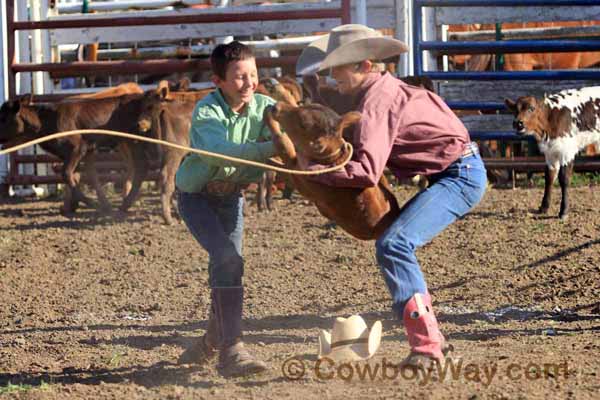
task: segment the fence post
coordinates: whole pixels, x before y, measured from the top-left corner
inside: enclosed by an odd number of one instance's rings
[[[425,28],[423,32],[423,41],[432,41],[437,40],[437,31],[435,23],[435,8],[431,7],[423,7],[423,24]],[[423,63],[423,70],[425,71],[438,70],[437,64],[437,60],[434,53],[427,51],[422,55]]]
[[[3,104],[7,99],[7,90],[8,92],[7,81],[8,76],[7,71],[7,61],[5,53],[6,50],[4,44],[6,41],[7,36],[6,31],[6,9],[4,1],[0,1],[0,100]],[[8,192],[8,187],[5,180],[9,172],[8,167],[9,157],[3,154],[0,158],[0,196],[6,195]]]
[[[31,57],[34,63],[51,62],[49,50],[49,39],[47,30],[35,30],[32,32],[31,45]],[[35,72],[32,76],[32,93],[37,95],[44,94],[53,91],[48,72]],[[30,14],[33,20],[43,20],[47,19],[48,8],[47,1],[37,0],[30,0]],[[34,173],[39,176],[44,176],[49,175],[49,164],[43,163],[34,164]],[[46,193],[50,191],[54,192],[55,185],[37,185],[41,193]],[[35,154],[47,154],[41,147],[36,145],[34,151]]]
[[[227,36],[223,37],[216,37],[215,40],[215,44],[225,44],[233,41],[234,37],[232,36]],[[229,0],[218,0],[217,3],[216,7],[226,7],[230,4]]]
[[[35,31],[22,30],[16,32],[14,37],[17,41],[16,48],[16,57],[17,62],[32,62],[32,54],[30,46],[29,34]],[[32,88],[32,79],[35,73],[20,73],[16,82],[16,93],[19,94],[33,93]],[[17,21],[25,21],[34,19],[32,14],[28,13],[28,0],[15,2],[17,17]],[[32,185],[13,185],[13,191],[15,196],[27,196],[32,194],[34,190]],[[35,175],[35,165],[28,163],[18,164],[18,175]],[[16,154],[29,155],[35,155],[35,147],[28,147],[17,152]]]
[[[366,0],[355,0],[356,14],[356,23],[358,24],[367,25],[368,20],[367,11],[367,4]]]
[[[405,54],[400,56],[398,66],[398,74],[401,76],[408,76],[414,74],[413,63],[413,52],[412,17],[412,0],[395,0],[395,38],[404,42],[409,47],[409,51]]]

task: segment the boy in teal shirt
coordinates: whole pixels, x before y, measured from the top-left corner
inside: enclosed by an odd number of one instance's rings
[[[266,364],[250,355],[241,340],[241,327],[243,296],[242,278],[244,265],[242,254],[243,216],[243,198],[241,191],[246,184],[257,181],[263,170],[218,159],[191,154],[185,158],[176,175],[176,184],[179,191],[178,206],[181,217],[196,240],[209,254],[209,283],[211,290],[211,309],[206,333],[181,355],[179,362],[204,364],[219,354],[218,370],[225,376],[243,376],[265,371]],[[265,162],[276,153],[270,139],[270,133],[262,120],[264,109],[275,103],[271,98],[255,93],[258,83],[258,75],[254,56],[248,47],[235,41],[228,44],[217,46],[211,55],[213,79],[217,89],[199,102],[193,112],[190,136],[191,147],[244,159]]]

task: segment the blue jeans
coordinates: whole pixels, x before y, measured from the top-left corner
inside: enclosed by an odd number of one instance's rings
[[[427,287],[415,253],[416,249],[426,244],[453,222],[463,216],[479,203],[483,196],[487,185],[486,171],[480,156],[476,154],[465,158],[460,158],[442,172],[429,177],[430,186],[413,197],[403,206],[397,219],[376,242],[376,257],[386,283],[393,299],[393,309],[401,318],[406,302],[416,293],[426,293]]]
[[[197,242],[208,252],[209,258],[208,270],[210,288],[221,287],[241,286],[244,264],[242,256],[243,216],[243,208],[244,198],[239,192],[228,196],[214,196],[203,193],[192,193],[180,192],[178,198],[178,207],[180,215]]]

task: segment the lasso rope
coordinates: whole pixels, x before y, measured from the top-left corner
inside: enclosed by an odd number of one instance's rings
[[[348,154],[343,163],[335,166],[315,171],[299,170],[284,168],[258,162],[247,160],[199,149],[192,148],[161,140],[117,131],[98,129],[82,129],[56,133],[15,146],[5,149],[0,150],[0,155],[14,152],[24,148],[48,141],[75,135],[95,134],[99,134],[122,137],[130,139],[143,141],[194,153],[201,155],[225,160],[237,163],[274,171],[284,173],[299,175],[317,175],[332,172],[340,169],[344,167],[352,157],[353,149],[350,143],[345,142],[345,146],[348,151]]]

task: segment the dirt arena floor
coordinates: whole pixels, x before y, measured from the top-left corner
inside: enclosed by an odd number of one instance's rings
[[[59,201],[23,201],[0,204],[0,397],[24,399],[381,399],[599,399],[600,393],[600,187],[571,187],[572,209],[567,221],[558,221],[558,188],[550,217],[533,213],[541,199],[541,189],[489,190],[482,204],[466,218],[456,223],[418,253],[426,274],[442,329],[455,348],[451,358],[430,376],[396,368],[409,350],[405,335],[389,311],[389,297],[375,262],[373,243],[357,241],[327,222],[312,205],[299,198],[290,201],[277,199],[275,212],[259,214],[252,206],[246,220],[245,246],[246,268],[246,341],[250,350],[268,362],[271,370],[257,377],[225,380],[212,367],[176,366],[176,359],[190,340],[203,332],[208,301],[206,257],[182,224],[163,226],[158,211],[158,195],[146,193],[126,221],[115,221],[84,209],[72,220],[58,214]],[[357,313],[363,315],[369,324],[382,319],[385,333],[380,350],[368,364],[326,365],[315,371],[318,329],[331,329],[335,317]],[[402,188],[396,192],[401,202],[409,198],[416,189]]]

